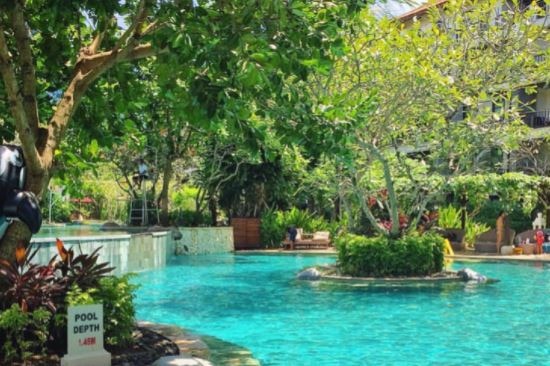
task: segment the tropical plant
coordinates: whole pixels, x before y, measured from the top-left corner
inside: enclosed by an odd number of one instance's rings
[[[311,83],[312,95],[318,102],[313,109],[319,119],[340,129],[333,136],[342,136],[338,157],[349,188],[365,216],[379,233],[395,238],[415,230],[420,217],[440,195],[450,177],[472,172],[480,168],[481,148],[508,151],[516,146],[526,130],[513,89],[525,85],[525,81],[544,77],[549,64],[536,63],[534,56],[543,51],[539,45],[533,44],[532,39],[546,40],[547,32],[530,20],[534,11],[526,12],[514,3],[498,26],[491,23],[497,2],[493,0],[473,3],[449,2],[431,9],[422,21],[411,20],[407,25],[388,19],[377,20],[368,13],[352,25],[347,44],[349,52],[331,70]],[[366,202],[376,192],[371,189],[374,169],[385,189],[385,197],[378,197],[385,217],[379,217]],[[398,215],[404,213],[411,218],[408,231],[400,231]],[[391,222],[389,229],[376,224],[380,218]],[[404,177],[407,183],[398,188],[396,176]],[[495,48],[478,46],[490,39]],[[427,185],[431,177],[437,177],[440,181]],[[503,29],[515,29],[505,33]]]
[[[13,304],[8,308],[0,313],[0,335],[1,355],[0,361],[6,365],[11,364],[16,361],[25,360],[34,355],[44,354],[46,342],[48,335],[48,325],[52,314],[47,310],[40,308],[30,311],[23,310],[18,304]]]
[[[460,229],[461,227],[462,210],[450,205],[447,206],[439,209],[438,214],[438,225],[440,228],[451,229]]]
[[[76,305],[95,304],[99,303],[103,304],[104,321],[105,341],[106,345],[113,347],[123,347],[127,346],[133,342],[132,333],[134,329],[135,319],[135,308],[133,303],[134,297],[133,291],[138,287],[130,282],[132,274],[127,274],[120,277],[108,276],[101,279],[98,288],[90,288],[84,291],[75,284],[67,294],[67,305]]]
[[[33,250],[31,247],[25,248],[21,243],[16,250],[15,260],[11,262],[0,258],[0,308],[7,308],[14,304],[18,305],[24,312],[33,311],[43,307],[48,309],[50,312],[55,313],[58,299],[65,292],[65,280],[56,278],[53,264],[53,260],[46,266],[31,263],[39,248]]]
[[[133,291],[138,287],[130,282],[132,274],[127,274],[121,277],[110,276],[102,278],[96,293],[91,295],[98,301],[103,304],[104,316],[105,341],[107,345],[118,347],[123,347],[127,346],[133,342],[132,334],[135,324],[135,307],[133,301],[135,296]]]
[[[56,244],[58,251],[61,260],[56,263],[55,268],[61,271],[62,276],[66,278],[68,288],[74,284],[85,290],[91,288],[98,287],[100,279],[112,271],[114,267],[108,267],[109,262],[97,263],[99,257],[98,253],[101,247],[96,248],[91,254],[80,254],[75,256],[73,248],[67,250],[60,239],[56,239]]]
[[[474,247],[476,237],[481,234],[489,230],[491,228],[488,225],[474,221],[471,219],[467,219],[466,222],[465,232],[464,239],[465,244],[469,247]]]
[[[449,181],[446,190],[451,193],[454,198],[456,204],[460,204],[464,207],[468,209],[468,216],[472,217],[476,217],[483,208],[488,205],[495,205],[495,203],[499,206],[498,210],[502,210],[510,212],[516,208],[521,201],[521,208],[528,216],[537,204],[538,198],[540,177],[532,176],[517,172],[508,172],[510,173],[499,174],[493,173],[465,175],[457,176]]]

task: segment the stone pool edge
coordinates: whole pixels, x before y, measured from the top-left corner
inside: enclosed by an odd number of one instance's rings
[[[550,263],[550,254],[532,255],[511,255],[489,254],[483,254],[463,253],[459,252],[452,255],[446,255],[445,258],[453,260],[499,262],[521,262],[525,263],[536,262]],[[329,249],[297,250],[267,249],[245,250],[239,250],[234,252],[234,254],[244,254],[287,255],[337,255],[337,251],[333,248],[327,248]]]
[[[168,356],[165,363],[162,362],[162,358],[156,361],[153,365],[170,365],[171,360],[175,358],[191,362],[184,365],[222,365],[215,362],[221,359],[225,361],[229,360],[231,364],[247,366],[260,366],[261,364],[258,360],[254,358],[252,352],[242,346],[234,345],[228,350],[215,345],[230,345],[230,343],[219,340],[214,342],[215,337],[197,334],[175,325],[154,323],[145,321],[138,321],[137,325],[160,334],[174,342],[178,347],[180,351],[180,356]]]

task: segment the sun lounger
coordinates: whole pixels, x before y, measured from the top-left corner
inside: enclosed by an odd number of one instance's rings
[[[302,229],[298,229],[298,234],[294,243],[287,239],[283,243],[283,248],[292,250],[295,249],[325,249],[329,247],[331,243],[330,240],[330,233],[327,231],[319,231],[312,234],[303,234]]]
[[[481,253],[500,253],[500,248],[496,242],[497,235],[496,234],[496,229],[492,229],[481,234],[476,237],[474,246],[476,252]],[[509,235],[502,244],[503,245],[509,246],[513,244],[513,240],[515,236],[515,230],[509,230]]]

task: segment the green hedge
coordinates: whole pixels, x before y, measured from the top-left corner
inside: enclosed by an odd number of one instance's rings
[[[444,238],[434,234],[427,234],[420,236],[408,236],[395,240],[380,236],[370,238],[362,236],[349,234],[340,236],[336,240],[336,246],[338,250],[338,264],[341,272],[345,275],[361,277],[406,276],[414,276],[427,275],[442,271],[444,264]]]

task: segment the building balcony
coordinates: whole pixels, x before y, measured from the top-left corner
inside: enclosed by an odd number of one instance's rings
[[[544,111],[529,112],[524,114],[524,121],[529,127],[533,128],[537,128],[550,127],[550,110],[542,110]]]

